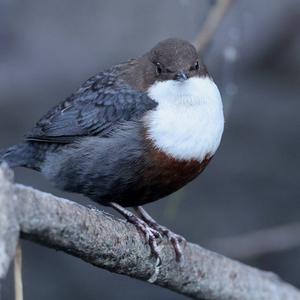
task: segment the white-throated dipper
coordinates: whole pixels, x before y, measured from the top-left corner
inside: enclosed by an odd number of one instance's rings
[[[181,258],[182,250],[180,245],[182,238],[154,221],[141,206],[147,203],[157,200],[178,190],[201,173],[215,153],[220,143],[224,125],[223,109],[220,93],[193,45],[181,39],[167,39],[159,43],[143,56],[115,66],[90,78],[74,93],[64,101],[49,111],[28,134],[24,142],[0,152],[0,160],[5,160],[10,167],[22,166],[42,172],[48,180],[60,189],[82,194],[103,205],[113,207],[145,234],[154,254],[160,256],[156,239],[161,234],[166,234],[174,246],[177,258]],[[124,207],[135,207],[136,215]]]

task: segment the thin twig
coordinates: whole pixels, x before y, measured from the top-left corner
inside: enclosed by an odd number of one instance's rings
[[[20,242],[19,242],[17,246],[16,253],[14,260],[14,272],[15,290],[15,300],[23,300],[23,291],[22,272],[22,252]]]
[[[209,45],[212,41],[213,37],[224,17],[235,0],[217,0],[216,4],[214,6],[209,13],[204,23],[200,32],[197,36],[194,41],[194,44],[196,48],[199,52],[203,52]]]

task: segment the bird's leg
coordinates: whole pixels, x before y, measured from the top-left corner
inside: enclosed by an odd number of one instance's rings
[[[168,238],[171,242],[174,248],[177,260],[180,261],[182,256],[182,249],[180,243],[186,243],[186,240],[181,236],[176,234],[164,226],[161,225],[156,222],[146,211],[143,207],[139,206],[138,205],[135,209],[141,218],[148,224],[153,228],[159,232],[160,232],[168,237]]]
[[[126,209],[118,204],[113,202],[110,202],[110,206],[120,213],[120,214],[126,218],[126,220],[136,226],[136,228],[140,230],[145,236],[146,240],[150,247],[152,252],[158,259],[160,262],[160,251],[157,244],[156,238],[160,238],[161,236],[160,232],[153,227],[149,226],[145,221],[138,217],[130,211]]]

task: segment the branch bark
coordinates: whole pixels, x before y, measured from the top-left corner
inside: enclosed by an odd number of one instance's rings
[[[0,274],[0,278],[4,277],[16,245],[16,239],[19,227],[22,238],[30,240],[54,249],[66,252],[100,268],[146,281],[150,279],[154,284],[167,288],[195,299],[241,300],[270,299],[278,300],[295,299],[300,299],[300,292],[292,286],[282,281],[272,273],[261,271],[202,248],[197,245],[188,243],[184,250],[184,261],[180,264],[175,261],[173,250],[168,241],[164,238],[160,244],[162,255],[162,264],[158,269],[155,265],[156,261],[151,255],[142,235],[131,224],[96,209],[91,209],[70,201],[18,184],[14,184],[7,179],[8,170],[2,166],[0,170],[0,212],[1,228],[7,228],[14,224],[13,230],[1,230],[0,245],[10,245],[7,255],[2,257],[4,267]],[[8,206],[15,208],[9,210],[1,208]]]
[[[215,34],[215,33],[219,27],[221,22],[231,6],[233,4],[234,0],[217,0],[215,5],[214,6],[210,11],[203,25],[201,30],[197,36],[194,41],[194,44],[198,52],[204,52],[212,41]]]
[[[13,173],[7,167],[2,167],[0,170],[0,296],[1,292],[2,279],[4,279],[6,275],[12,259],[14,258],[20,229],[19,224],[17,217],[15,213],[15,207],[16,201],[14,194],[12,182],[13,178]]]

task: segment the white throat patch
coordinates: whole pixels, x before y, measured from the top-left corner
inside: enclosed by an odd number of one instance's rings
[[[148,95],[159,104],[156,109],[147,113],[144,118],[144,122],[147,129],[149,137],[158,149],[177,159],[184,160],[189,160],[194,159],[201,161],[208,155],[213,155],[219,146],[224,126],[223,108],[220,94],[218,89],[214,82],[208,77],[195,77],[182,82],[171,80],[156,83],[149,88]]]

